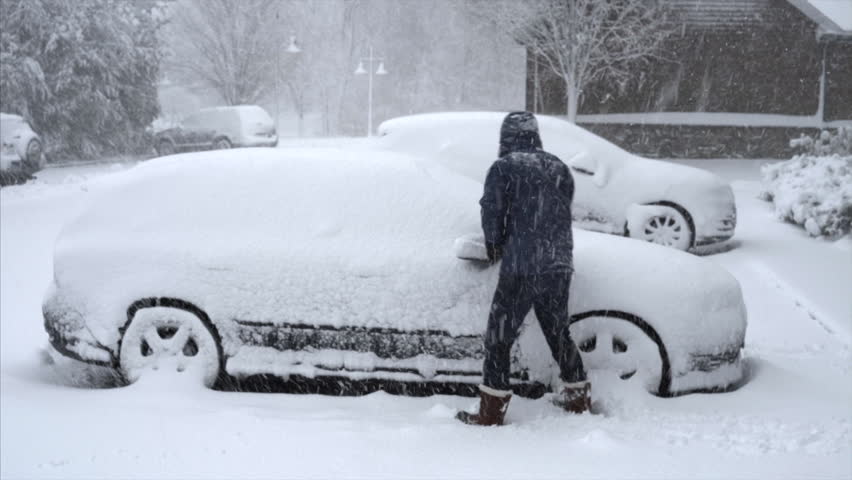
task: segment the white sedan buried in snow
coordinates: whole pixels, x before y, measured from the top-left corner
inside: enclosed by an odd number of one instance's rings
[[[174,369],[211,385],[217,380],[268,374],[299,382],[404,385],[407,392],[432,388],[471,393],[480,381],[484,329],[499,269],[455,258],[454,240],[480,230],[478,198],[482,186],[423,159],[389,152],[314,149],[294,150],[261,149],[249,151],[218,151],[163,157],[114,176],[105,195],[65,228],[56,242],[54,280],[42,306],[52,346],[69,357],[118,369],[131,382],[156,370]],[[654,245],[579,230],[575,232],[575,274],[571,293],[572,331],[589,370],[606,369],[662,395],[727,388],[742,378],[740,355],[746,328],[746,312],[737,280],[708,260]],[[537,322],[529,322],[513,351],[513,383],[520,394],[550,389],[555,367]]]
[[[725,241],[733,236],[736,223],[734,196],[731,187],[719,177],[704,170],[643,158],[630,153],[580,127],[553,117],[537,116],[544,149],[556,155],[571,168],[576,185],[573,212],[575,226],[590,230],[628,236],[684,250]],[[497,155],[500,126],[506,113],[476,112],[427,114],[396,118],[382,123],[379,128],[383,148],[424,156],[481,183]]]
[[[0,113],[0,174],[5,171],[9,174],[21,173],[27,176],[44,168],[45,164],[45,157],[41,138],[34,131],[22,116]]]

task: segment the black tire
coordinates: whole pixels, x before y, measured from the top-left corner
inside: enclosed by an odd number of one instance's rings
[[[37,172],[44,168],[45,158],[42,145],[40,141],[36,139],[33,139],[28,142],[24,162],[26,170],[31,173]]]
[[[176,153],[176,148],[173,142],[167,139],[163,139],[158,142],[156,149],[158,156],[164,156],[171,155]]]
[[[119,343],[118,368],[125,380],[131,383],[137,380],[143,371],[156,364],[163,358],[181,357],[183,367],[179,361],[177,371],[182,373],[187,364],[200,361],[204,372],[201,376],[195,373],[196,380],[202,381],[206,387],[211,388],[221,379],[224,371],[224,357],[220,336],[205,314],[190,304],[176,300],[164,298],[145,300],[134,303],[128,310],[129,321],[120,329],[121,339]],[[158,346],[153,343],[149,344],[148,340],[156,340],[167,344],[171,342],[170,346]],[[156,335],[139,334],[146,330],[156,331]],[[166,368],[174,368],[174,363],[166,363]],[[187,333],[183,337],[180,333],[181,329]],[[139,363],[140,357],[144,361]]]
[[[223,150],[232,148],[232,144],[228,138],[224,137],[221,137],[214,140],[212,146],[212,150]]]
[[[655,346],[660,364],[659,381],[651,393],[665,397],[671,396],[671,366],[667,350],[659,335],[653,327],[638,316],[625,312],[613,310],[605,311],[590,311],[572,315],[570,322],[572,326],[592,318],[604,318],[616,322],[623,322],[639,329]],[[584,353],[599,347],[593,338],[590,343],[588,338],[575,338],[579,350]],[[602,347],[617,350],[626,351],[628,346],[614,342],[610,345],[601,345]],[[630,378],[627,376],[622,379]]]

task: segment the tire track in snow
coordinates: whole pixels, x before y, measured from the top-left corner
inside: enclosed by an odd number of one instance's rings
[[[845,336],[840,330],[831,326],[831,321],[828,316],[822,313],[819,308],[793,287],[789,283],[785,281],[764,262],[757,260],[751,260],[746,263],[747,268],[753,272],[767,284],[773,287],[781,293],[785,299],[792,303],[806,317],[817,324],[824,331],[830,336],[848,348],[851,340]]]

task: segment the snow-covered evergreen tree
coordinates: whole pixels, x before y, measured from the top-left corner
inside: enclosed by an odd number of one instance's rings
[[[74,0],[3,0],[0,4],[0,111],[24,114],[44,139],[51,153],[75,157],[88,157],[126,152],[144,146],[144,130],[159,113],[156,91],[161,55],[157,32],[161,24],[160,0]]]

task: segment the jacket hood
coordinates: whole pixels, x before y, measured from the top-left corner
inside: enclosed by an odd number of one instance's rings
[[[535,117],[532,113],[524,111],[512,112],[505,117],[501,126],[500,139],[499,157],[518,151],[530,152],[542,149],[542,144],[539,133],[538,123]]]

